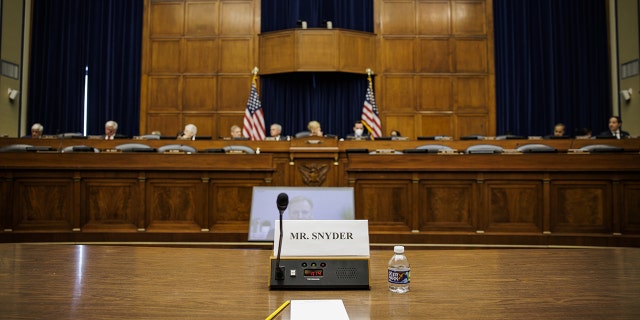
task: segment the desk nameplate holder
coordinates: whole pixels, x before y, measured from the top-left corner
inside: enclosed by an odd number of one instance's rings
[[[284,220],[284,233],[280,266],[284,271],[284,279],[277,280],[273,271],[277,269],[277,249],[280,230],[276,230],[274,245],[274,253],[271,257],[270,264],[269,287],[273,290],[352,290],[356,289],[370,290],[370,265],[368,231],[368,221],[364,220]],[[328,232],[319,230],[333,230]]]

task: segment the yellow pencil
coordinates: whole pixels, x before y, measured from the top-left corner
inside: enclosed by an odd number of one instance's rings
[[[274,318],[283,310],[290,304],[290,300],[288,300],[286,301],[265,319],[266,320],[270,320]]]

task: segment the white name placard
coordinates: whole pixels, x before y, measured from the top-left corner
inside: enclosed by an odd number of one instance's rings
[[[283,235],[281,253],[281,257],[302,256],[370,256],[369,245],[368,220],[283,220]],[[278,220],[275,221],[274,246],[274,256],[277,256],[280,233]]]

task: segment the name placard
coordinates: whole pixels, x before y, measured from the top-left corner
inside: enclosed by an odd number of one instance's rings
[[[302,256],[369,256],[369,245],[368,220],[283,220],[283,235],[281,253],[281,257]],[[274,256],[277,256],[280,233],[278,219],[275,222],[276,227],[274,237]]]

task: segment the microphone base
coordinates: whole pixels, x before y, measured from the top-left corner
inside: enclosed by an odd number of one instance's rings
[[[289,257],[280,259],[280,268],[284,270],[284,279],[280,280],[276,279],[277,263],[276,257],[271,257],[271,268],[269,286],[271,290],[370,290],[370,262],[369,257],[362,257],[358,256],[350,257],[324,257]]]

